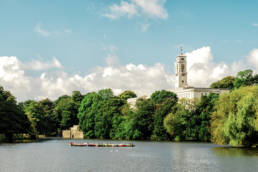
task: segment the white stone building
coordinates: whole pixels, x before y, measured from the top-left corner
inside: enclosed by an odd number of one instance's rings
[[[175,66],[175,70],[176,78],[175,89],[172,91],[176,93],[179,99],[182,98],[186,98],[190,99],[199,98],[204,95],[208,95],[210,93],[215,93],[220,94],[225,92],[229,92],[229,90],[225,89],[219,89],[203,88],[199,88],[188,86],[187,79],[187,56],[186,56],[181,52],[176,58]]]
[[[62,130],[62,137],[66,139],[83,139],[84,137],[83,132],[79,130],[79,129],[78,125],[74,125],[73,127],[69,127],[71,128],[67,130]]]

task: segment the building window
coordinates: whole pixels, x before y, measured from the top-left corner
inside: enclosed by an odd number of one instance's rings
[[[184,72],[184,64],[182,64],[181,67],[181,71]]]

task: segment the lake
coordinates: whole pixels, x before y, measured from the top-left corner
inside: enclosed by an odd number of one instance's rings
[[[90,140],[78,140],[74,142],[111,143],[134,143],[137,147],[124,147],[120,148],[106,147],[71,147],[69,144],[71,140],[57,140],[59,139],[32,143],[6,144],[0,144],[0,172],[123,172],[190,172],[255,172],[258,168],[258,149],[224,148],[213,144],[205,143],[198,143],[186,142],[182,143],[166,142],[146,142],[112,141]]]

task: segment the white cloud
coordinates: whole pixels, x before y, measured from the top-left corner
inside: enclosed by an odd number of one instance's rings
[[[48,37],[54,35],[59,35],[63,33],[65,34],[69,34],[73,32],[71,30],[66,28],[67,29],[61,30],[50,31],[42,28],[42,24],[41,23],[37,23],[35,27],[34,28],[34,32],[35,32],[44,37]]]
[[[136,5],[140,7],[143,12],[144,13],[148,15],[149,17],[153,18],[153,17],[165,19],[168,17],[167,11],[164,8],[164,2],[165,4],[166,0],[132,0]]]
[[[69,29],[65,29],[64,32],[67,33],[71,33],[73,32]]]
[[[34,27],[34,31],[41,35],[42,36],[47,37],[51,35],[51,32],[47,31],[48,30],[43,29],[40,23],[39,23]]]
[[[0,85],[4,86],[5,89],[9,90],[17,97],[19,101],[30,99],[40,99],[48,97],[53,100],[62,95],[69,94],[74,90],[80,90],[84,95],[86,92],[95,91],[105,88],[111,88],[116,94],[120,93],[124,90],[134,90],[139,96],[146,95],[148,96],[156,90],[166,89],[171,91],[174,87],[175,77],[172,71],[167,71],[163,64],[158,63],[151,66],[149,66],[142,64],[137,65],[131,63],[123,65],[119,63],[118,55],[116,55],[114,46],[109,46],[110,53],[108,53],[106,61],[108,65],[96,67],[89,73],[85,75],[77,74],[71,75],[64,71],[60,62],[55,58],[50,62],[40,62],[43,63],[34,69],[37,70],[42,70],[40,76],[29,75],[31,69],[23,67],[31,63],[22,62],[16,57],[0,57]],[[243,64],[247,64],[244,62],[238,61],[231,64],[219,63],[214,62],[213,56],[210,47],[204,47],[185,54],[188,56],[188,77],[189,85],[199,87],[208,87],[211,83],[229,75],[235,75],[238,71],[248,68]],[[257,65],[257,49],[254,49],[249,55],[247,59],[250,63]],[[59,69],[53,72],[48,70],[50,65],[51,66]],[[36,64],[39,63],[31,62]]]
[[[258,49],[255,49],[251,51],[247,58],[248,59],[248,63],[252,66],[255,67],[257,73],[258,71]]]
[[[252,26],[257,27],[258,27],[258,23],[253,23]]]
[[[201,48],[193,51],[189,53],[186,53],[187,57],[187,62],[188,62],[187,66],[188,72],[188,83],[190,86],[201,87],[207,87],[212,83],[223,78],[223,77],[231,75],[236,75],[239,71],[248,68],[241,61],[235,62],[229,65],[230,64],[226,64],[223,62],[219,63],[215,63],[213,60],[213,56],[211,52],[211,48],[209,47],[203,47]]]
[[[26,94],[30,93],[31,91],[30,78],[25,75],[25,71],[21,69],[21,63],[16,57],[10,56],[12,57],[2,56],[4,57],[0,57],[0,85],[5,87],[6,89],[11,90],[14,95],[20,98],[24,95],[26,99]]]
[[[115,66],[119,65],[119,59],[117,55],[115,54],[108,54],[106,58],[106,64],[109,66]]]
[[[31,62],[25,63],[22,65],[24,69],[35,70],[46,70],[52,68],[62,68],[62,66],[60,62],[58,61],[56,57],[53,57],[52,61],[48,61],[44,62],[39,60],[32,60]]]
[[[118,66],[120,64],[119,59],[119,58],[116,53],[116,52],[118,49],[117,47],[113,45],[107,46],[104,45],[104,49],[107,53],[106,59],[105,60],[107,65],[110,66]]]
[[[19,101],[30,99],[39,99],[46,98],[55,99],[64,94],[70,94],[74,90],[79,90],[83,93],[94,91],[105,88],[112,88],[114,92],[118,94],[127,89],[134,90],[139,95],[150,95],[153,91],[161,89],[170,89],[173,84],[174,77],[167,71],[165,69],[163,65],[158,63],[152,66],[130,64],[124,65],[116,64],[118,65],[109,64],[104,67],[97,67],[90,73],[84,76],[78,74],[72,75],[72,76],[63,71],[58,71],[54,73],[51,73],[47,71],[43,71],[39,77],[27,75],[27,69],[23,68],[26,65],[20,61],[15,57],[0,57],[0,85],[4,86],[5,89],[10,90]],[[107,60],[108,64],[109,60]]]
[[[141,25],[142,32],[146,32],[150,26],[150,24],[149,23],[145,23]]]
[[[123,16],[127,16],[128,18],[132,17],[132,16],[137,14],[136,4],[135,6],[135,4],[131,4],[125,1],[121,1],[120,5],[114,4],[113,5],[109,7],[110,13],[104,14],[104,16],[109,18],[111,19],[115,19],[119,18]]]
[[[111,19],[117,19],[121,17],[126,16],[129,18],[130,18],[133,16],[140,15],[144,15],[150,18],[157,18],[166,19],[168,16],[166,9],[164,7],[166,0],[130,0],[130,2],[129,3],[125,1],[121,0],[123,1],[120,1],[120,5],[114,4],[113,5],[109,7],[109,12],[103,15]]]

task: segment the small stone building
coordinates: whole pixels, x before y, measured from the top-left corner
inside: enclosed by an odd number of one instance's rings
[[[68,130],[63,130],[62,133],[62,137],[66,139],[83,139],[84,137],[83,132],[81,131],[79,131],[78,125],[75,125]]]

